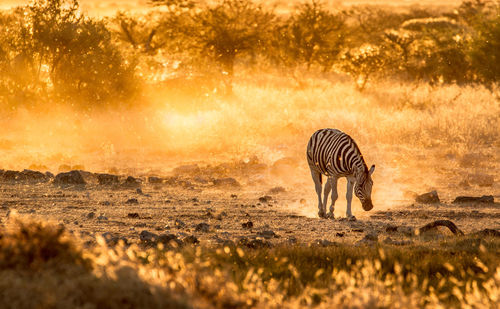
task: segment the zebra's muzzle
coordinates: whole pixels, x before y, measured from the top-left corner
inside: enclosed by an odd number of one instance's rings
[[[363,203],[362,204],[363,209],[366,211],[370,211],[373,207],[372,201],[370,200],[368,200]]]

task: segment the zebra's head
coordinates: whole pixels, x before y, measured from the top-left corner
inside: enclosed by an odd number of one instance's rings
[[[362,170],[356,174],[356,183],[354,189],[355,194],[360,200],[362,204],[363,209],[366,211],[372,210],[373,206],[371,196],[372,189],[373,183],[371,176],[373,173],[376,165],[372,165],[368,171]]]

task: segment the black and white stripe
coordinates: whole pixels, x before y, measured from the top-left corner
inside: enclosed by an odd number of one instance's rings
[[[371,197],[371,193],[373,182],[370,175],[374,172],[375,165],[368,169],[360,150],[356,143],[350,136],[339,130],[335,129],[322,129],[315,132],[310,139],[307,148],[307,158],[318,196],[318,205],[320,217],[324,217],[326,210],[326,204],[330,190],[332,190],[332,203],[329,213],[325,216],[334,218],[333,217],[334,204],[337,198],[337,180],[341,177],[346,177],[348,181],[347,186],[347,216],[353,218],[351,213],[352,189],[360,200],[364,209],[368,211],[373,208]],[[328,177],[325,187],[324,197],[324,201],[321,200],[322,182],[322,174]]]

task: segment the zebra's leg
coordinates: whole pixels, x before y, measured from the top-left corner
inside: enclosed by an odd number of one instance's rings
[[[331,183],[331,179],[329,178],[327,178],[325,185],[323,194],[324,194],[323,204],[322,204],[324,208],[324,212],[326,212],[326,208],[328,199],[328,195],[329,195],[331,188],[332,190]],[[327,218],[329,218],[327,213],[325,216]]]
[[[347,182],[347,189],[346,196],[347,204],[346,215],[349,220],[355,220],[355,218],[356,217],[352,216],[351,208],[351,204],[353,195],[353,190],[354,182],[348,179]]]
[[[334,211],[335,203],[338,197],[338,193],[337,188],[338,178],[336,177],[330,177],[328,181],[332,190],[331,198],[332,200],[329,210],[329,211],[326,216],[328,218],[334,219]],[[326,204],[325,202],[325,206],[326,208]]]
[[[325,209],[323,208],[322,201],[322,195],[321,197],[322,191],[321,174],[317,171],[312,168],[311,169],[311,173],[313,180],[315,184],[315,188],[318,198],[318,214],[320,218],[323,218],[325,214]]]

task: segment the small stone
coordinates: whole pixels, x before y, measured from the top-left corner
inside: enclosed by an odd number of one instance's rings
[[[99,185],[109,185],[118,184],[119,182],[119,178],[117,175],[105,174],[97,174],[97,178]]]
[[[337,232],[336,235],[338,237],[344,237],[345,233],[343,232]]]
[[[152,184],[161,184],[163,181],[163,179],[159,177],[151,176],[152,177],[148,177],[148,182]]]
[[[494,197],[491,195],[484,195],[480,197],[464,196],[460,196],[456,197],[453,203],[475,203],[473,202],[480,203],[494,203]]]
[[[267,195],[265,196],[259,197],[259,201],[263,203],[270,203],[268,202],[272,201],[272,197]]]
[[[229,197],[236,199],[238,196],[235,194],[231,194],[231,196]]]
[[[135,178],[131,176],[128,176],[122,185],[130,187],[140,186],[141,184],[140,180]]]
[[[129,213],[128,212],[127,217],[130,218],[136,219],[140,217],[139,214],[140,213],[135,212],[133,213]]]
[[[269,230],[265,230],[257,233],[257,236],[265,238],[265,239],[278,238],[278,236],[273,232],[275,231]]]
[[[103,215],[105,214],[101,214],[98,218],[97,216],[97,220],[102,221],[106,221],[109,219],[105,216]]]
[[[275,194],[282,193],[286,192],[285,188],[280,186],[272,188],[267,192],[270,194]]]
[[[440,203],[440,200],[438,196],[437,191],[433,190],[435,191],[433,191],[419,195],[415,198],[416,202],[426,204],[431,204]]]
[[[254,227],[252,226],[254,226],[252,221],[248,221],[244,223],[242,223],[242,227],[246,229],[250,229]]]
[[[59,174],[55,176],[53,183],[57,185],[85,185],[86,183],[80,171],[74,170],[72,171],[63,173],[59,173]]]
[[[150,232],[146,230],[144,230],[140,232],[139,236],[141,241],[148,242],[155,241],[158,237],[158,235]]]
[[[93,219],[95,217],[95,213],[94,212],[90,212],[86,215],[87,219]]]
[[[110,206],[111,204],[111,202],[107,201],[103,201],[98,204],[105,206]]]
[[[198,244],[199,242],[198,238],[192,235],[185,237],[183,240],[184,243],[187,244]]]
[[[233,178],[227,177],[229,178],[225,178],[217,179],[213,180],[214,185],[217,186],[237,187],[241,187],[240,183],[235,179]]]
[[[174,226],[179,229],[183,228],[187,225],[184,222],[178,219],[176,219],[174,223]]]
[[[136,198],[132,198],[130,199],[129,199],[124,203],[129,204],[139,204],[139,202]]]
[[[210,227],[209,224],[205,223],[200,223],[196,225],[195,230],[195,231],[200,232],[205,232],[205,233],[209,231]]]
[[[161,243],[169,247],[178,247],[182,246],[182,241],[179,240],[176,235],[172,234],[160,234],[157,239],[157,243]]]

